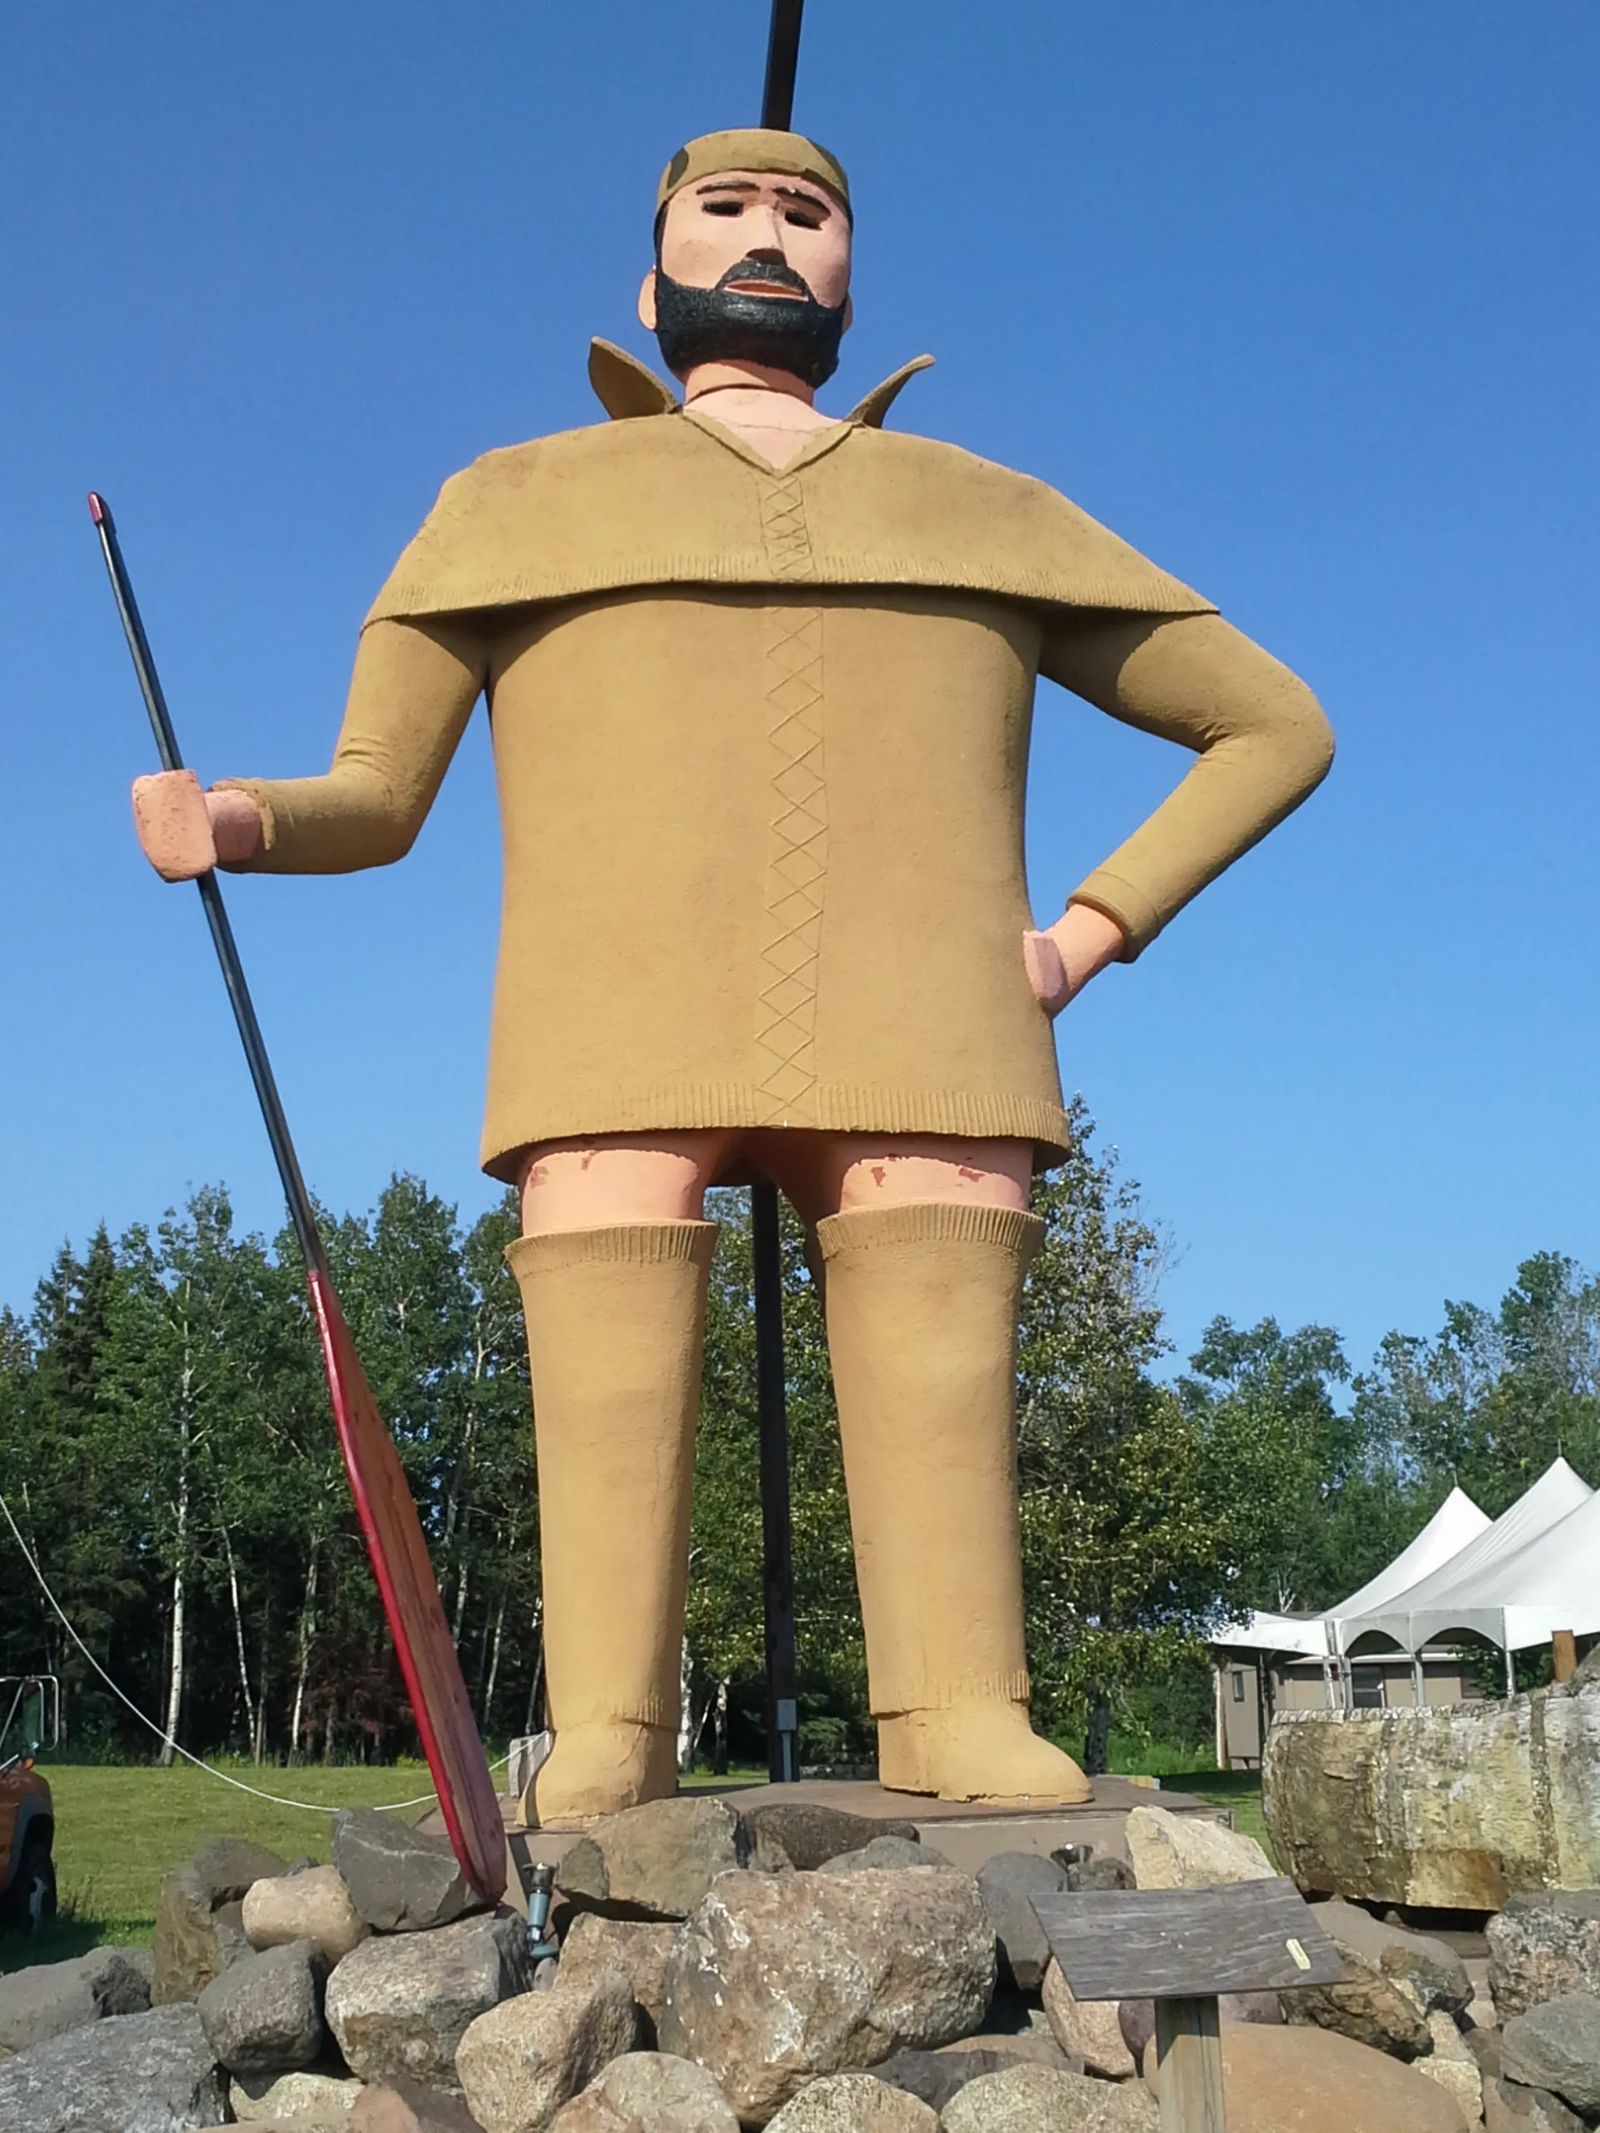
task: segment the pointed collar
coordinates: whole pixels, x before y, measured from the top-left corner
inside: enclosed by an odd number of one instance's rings
[[[681,402],[671,389],[643,363],[608,340],[595,338],[591,343],[588,365],[589,382],[609,416],[616,420],[681,412]],[[900,367],[859,401],[843,421],[850,426],[881,427],[894,401],[912,376],[932,366],[934,359],[925,353]]]

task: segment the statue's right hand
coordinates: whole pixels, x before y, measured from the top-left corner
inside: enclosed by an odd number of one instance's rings
[[[135,826],[145,855],[163,880],[174,881],[194,879],[212,870],[219,861],[247,861],[261,848],[262,828],[260,812],[247,793],[235,790],[204,793],[193,771],[185,770],[150,774],[135,780],[132,795]]]

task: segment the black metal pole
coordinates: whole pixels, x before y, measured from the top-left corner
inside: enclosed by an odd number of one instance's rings
[[[758,1419],[763,1527],[763,1580],[769,1771],[775,1784],[798,1779],[796,1653],[779,1205],[775,1187],[763,1182],[752,1187],[751,1204]],[[763,89],[761,125],[787,131],[791,122],[804,0],[773,0]]]
[[[770,22],[762,105],[762,126],[787,131],[791,125],[795,82],[804,0],[774,0]]]
[[[213,872],[199,877],[196,881],[297,1237],[309,1271],[327,1273],[326,1258],[219,887]],[[163,769],[170,771],[184,768],[170,716],[108,506],[98,494],[90,492],[89,505]]]

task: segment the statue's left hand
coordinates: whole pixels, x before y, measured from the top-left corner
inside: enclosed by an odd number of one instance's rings
[[[1048,1014],[1055,1016],[1106,965],[1123,957],[1128,941],[1119,924],[1093,906],[1074,903],[1051,929],[1025,931],[1022,941],[1024,964],[1034,995]]]

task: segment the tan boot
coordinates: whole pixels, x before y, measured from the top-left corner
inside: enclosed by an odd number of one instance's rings
[[[1030,1807],[1080,1803],[1093,1789],[1071,1758],[1033,1733],[1029,1724],[1015,1462],[1015,1348],[1022,1279],[1044,1229],[1039,1218],[1016,1210],[921,1201],[838,1214],[817,1226],[827,1269],[826,1310],[866,1639],[871,1708],[879,1723],[879,1780],[890,1789]]]
[[[534,1395],[547,1693],[554,1746],[532,1787],[538,1823],[571,1828],[674,1791],[692,1476],[699,1409],[706,1299],[716,1224],[686,1221],[616,1225],[522,1238],[507,1253],[524,1299]]]

